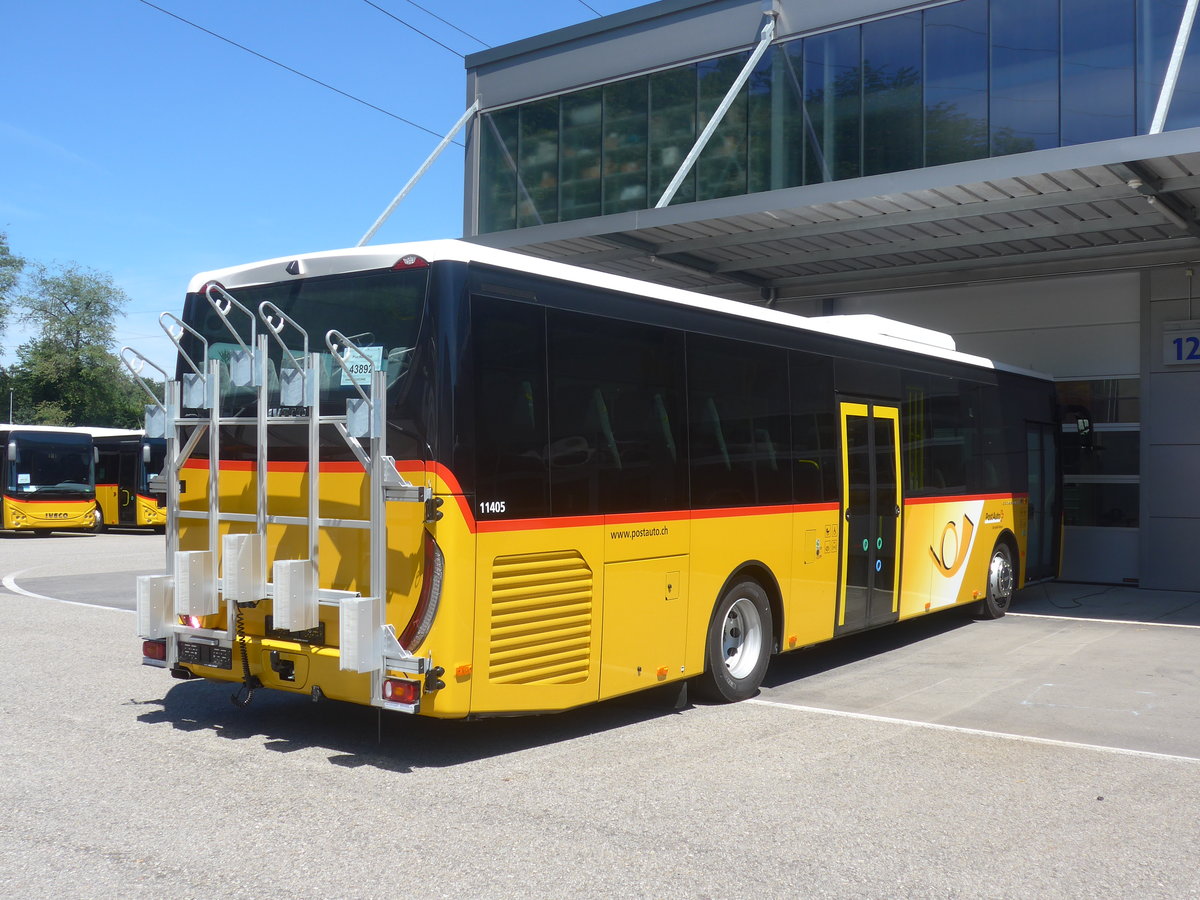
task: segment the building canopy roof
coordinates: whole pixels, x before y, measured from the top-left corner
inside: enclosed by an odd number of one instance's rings
[[[817,298],[855,292],[1062,272],[1086,272],[1195,261],[1200,257],[1200,232],[1195,211],[1200,205],[1200,128],[1075,147],[1061,148],[926,169],[619,214],[477,236],[476,242],[680,287],[749,300]]]

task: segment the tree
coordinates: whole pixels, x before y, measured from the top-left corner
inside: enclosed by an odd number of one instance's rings
[[[0,232],[0,336],[4,333],[7,315],[10,307],[10,295],[17,285],[19,275],[24,265],[24,260],[12,254],[8,245],[7,236],[4,232]]]
[[[20,322],[33,326],[36,336],[18,348],[18,360],[11,370],[11,381],[19,404],[21,421],[37,424],[139,427],[143,410],[139,392],[110,348],[117,317],[130,298],[107,275],[72,264],[51,268],[35,263],[27,274],[25,289],[17,299]]]

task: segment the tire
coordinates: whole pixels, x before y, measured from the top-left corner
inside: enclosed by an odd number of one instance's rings
[[[746,699],[757,693],[768,664],[772,645],[772,616],[766,593],[758,583],[748,580],[737,583],[725,592],[716,605],[707,632],[705,646],[705,672],[698,678],[697,689],[701,695],[714,702],[735,702]]]
[[[994,549],[989,563],[986,594],[979,607],[979,617],[986,619],[997,619],[1004,616],[1011,604],[1015,574],[1011,550],[1006,543],[998,543]]]

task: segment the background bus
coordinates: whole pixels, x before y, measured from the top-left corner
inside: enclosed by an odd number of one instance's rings
[[[808,319],[454,241],[331,252],[222,270],[194,278],[176,336],[183,355],[169,419],[167,460],[188,457],[166,480],[174,487],[167,577],[143,579],[138,603],[144,656],[181,677],[204,676],[438,716],[558,710],[688,678],[711,697],[733,701],[755,693],[770,656],[948,607],[972,605],[985,616],[1002,616],[1017,586],[1056,573],[1059,505],[1054,390],[1047,379],[958,353],[949,337],[873,317]]]
[[[94,486],[94,449],[90,435],[76,431],[36,426],[9,425],[0,427],[0,476],[3,484],[0,526],[6,530],[46,534],[55,531],[92,531],[99,525]]]
[[[102,527],[114,526],[163,530],[167,522],[165,494],[151,493],[149,479],[163,471],[166,444],[163,438],[146,438],[143,431],[122,431],[110,429],[90,429],[97,452],[96,479],[96,500],[102,516]]]

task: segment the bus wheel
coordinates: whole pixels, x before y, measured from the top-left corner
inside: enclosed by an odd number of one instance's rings
[[[772,630],[772,620],[769,602],[763,587],[752,581],[742,581],[726,591],[717,604],[708,629],[705,648],[705,671],[697,683],[698,691],[708,699],[718,702],[735,702],[749,698],[756,693],[764,675],[769,660]]]
[[[1005,615],[1011,603],[1014,581],[1014,570],[1011,552],[1007,544],[999,542],[994,549],[989,565],[986,597],[980,602],[979,614],[981,618],[996,619]]]

